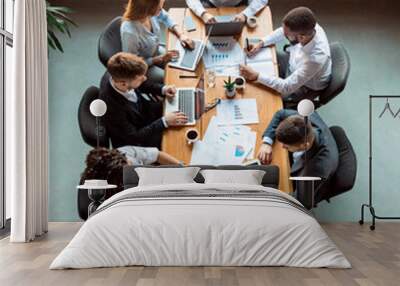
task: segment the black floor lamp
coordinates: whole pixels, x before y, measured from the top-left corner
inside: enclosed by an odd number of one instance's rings
[[[96,99],[92,101],[90,105],[90,111],[92,115],[96,117],[96,126],[97,148],[99,148],[100,127],[99,124],[100,117],[101,117],[105,114],[107,110],[107,106],[105,102],[103,100],[99,99]]]
[[[318,177],[306,176],[299,176],[297,177],[291,177],[290,180],[296,181],[297,188],[298,190],[299,185],[303,183],[303,189],[307,191],[301,194],[297,193],[297,198],[304,204],[307,209],[312,209],[314,206],[314,182],[322,179]],[[300,115],[304,117],[305,127],[305,148],[307,148],[308,139],[307,128],[309,120],[309,116],[311,116],[314,111],[314,105],[312,101],[307,99],[303,99],[305,100],[300,101],[297,107],[297,110]],[[304,173],[307,174],[306,170],[307,168],[307,150],[305,150],[304,155]],[[308,201],[311,204],[307,205]]]

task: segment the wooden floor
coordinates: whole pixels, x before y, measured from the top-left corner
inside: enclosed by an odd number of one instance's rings
[[[248,286],[277,285],[366,285],[380,285],[385,286],[400,285],[400,224],[394,223],[379,223],[375,232],[370,231],[367,225],[361,226],[355,223],[326,224],[322,225],[332,239],[344,253],[352,264],[353,268],[349,270],[327,269],[308,269],[281,267],[133,267],[80,270],[48,270],[48,266],[55,257],[66,245],[80,227],[81,223],[50,223],[49,233],[42,238],[28,244],[10,244],[7,238],[0,241],[0,286],[35,285],[73,286],[88,285],[133,285],[142,286],[165,285],[169,286],[190,285],[221,285],[232,286],[237,285]]]

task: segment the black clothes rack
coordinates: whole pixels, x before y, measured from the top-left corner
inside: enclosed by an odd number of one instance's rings
[[[372,127],[372,101],[375,99],[386,99],[387,102],[383,111],[379,117],[380,118],[387,108],[391,114],[394,118],[400,113],[398,112],[394,113],[390,108],[388,100],[391,98],[400,98],[400,96],[392,95],[370,95],[369,98],[369,204],[362,204],[361,209],[361,219],[358,221],[361,226],[364,222],[364,211],[365,207],[369,208],[372,218],[372,225],[370,225],[370,230],[375,230],[375,219],[390,220],[395,220],[400,219],[400,217],[391,217],[379,216],[377,215],[373,206],[372,185]]]

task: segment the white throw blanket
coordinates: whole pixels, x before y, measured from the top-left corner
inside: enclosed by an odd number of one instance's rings
[[[105,267],[136,265],[157,266],[281,266],[349,268],[350,264],[341,252],[330,239],[315,219],[294,199],[288,195],[277,190],[260,186],[231,184],[182,184],[178,185],[151,186],[131,188],[115,195],[102,204],[95,215],[91,216],[68,245],[51,264],[49,269]],[[190,195],[196,192],[200,195]]]

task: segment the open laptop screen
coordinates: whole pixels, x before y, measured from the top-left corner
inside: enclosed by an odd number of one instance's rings
[[[216,23],[207,23],[206,26],[206,33],[210,35],[211,36],[233,36],[241,34],[242,31],[245,24],[244,22],[218,22]]]
[[[205,102],[205,88],[204,90],[205,84],[204,75],[202,75],[199,80],[196,86],[196,92],[195,96],[196,96],[195,115],[196,120],[199,119],[204,112]]]

